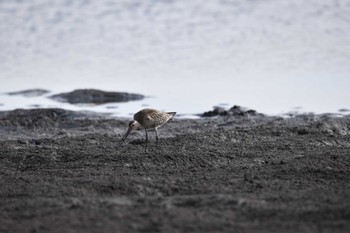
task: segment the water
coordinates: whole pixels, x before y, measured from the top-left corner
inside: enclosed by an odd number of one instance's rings
[[[235,104],[251,108],[263,113],[274,115],[296,110],[303,112],[336,112],[340,109],[350,107],[350,0],[266,0],[262,1],[246,0],[177,1],[165,0],[142,1],[136,0],[121,1],[103,0],[98,1],[26,0],[1,0],[0,5],[0,93],[35,88],[43,88],[52,91],[45,96],[30,98],[18,96],[0,95],[0,110],[39,107],[59,107],[76,110],[89,110],[115,113],[120,116],[126,116],[146,106],[187,114],[198,113],[209,110],[215,105],[226,104],[227,108]],[[94,88],[109,91],[124,91],[144,94],[152,97],[142,101],[96,106],[75,106],[51,101],[47,96],[80,88]]]

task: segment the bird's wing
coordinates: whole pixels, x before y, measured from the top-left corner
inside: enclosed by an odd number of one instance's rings
[[[142,126],[147,128],[152,126],[151,125],[153,124],[154,120],[155,115],[156,117],[157,110],[153,109],[149,109],[147,108],[140,111],[135,114],[134,115],[134,120],[138,121]],[[152,117],[153,115],[154,117]]]
[[[154,127],[154,126],[156,122],[154,118],[150,115],[146,115],[143,119],[143,121],[144,127],[149,128]]]

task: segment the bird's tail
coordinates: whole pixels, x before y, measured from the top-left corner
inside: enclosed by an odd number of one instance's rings
[[[172,117],[177,114],[175,113],[177,112],[168,112],[166,113],[172,115]]]

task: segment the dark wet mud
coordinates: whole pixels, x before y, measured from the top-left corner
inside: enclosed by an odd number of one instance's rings
[[[0,232],[350,232],[350,116],[338,117],[327,115],[300,115],[290,118],[244,115],[192,120],[174,119],[159,129],[161,139],[157,148],[153,132],[149,132],[150,140],[146,154],[144,150],[144,131],[136,132],[130,135],[123,147],[118,146],[119,140],[126,129],[128,119],[114,119],[65,111],[58,109],[42,110],[19,110],[0,114]]]

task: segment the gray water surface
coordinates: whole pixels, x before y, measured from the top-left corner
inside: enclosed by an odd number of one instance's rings
[[[209,110],[215,105],[225,104],[230,107],[235,104],[245,106],[267,114],[279,114],[295,110],[303,112],[336,112],[340,109],[350,108],[350,0],[265,0],[261,1],[223,0],[184,0],[114,1],[110,0],[90,1],[33,0],[19,1],[2,0],[0,4],[0,93],[36,88],[50,89],[51,94],[85,88],[138,93],[153,97],[141,101],[99,106],[76,106],[55,102],[43,96],[29,98],[27,97],[0,95],[0,110],[39,107],[61,107],[69,109],[113,112],[123,117],[145,106],[183,113],[197,113]]]

